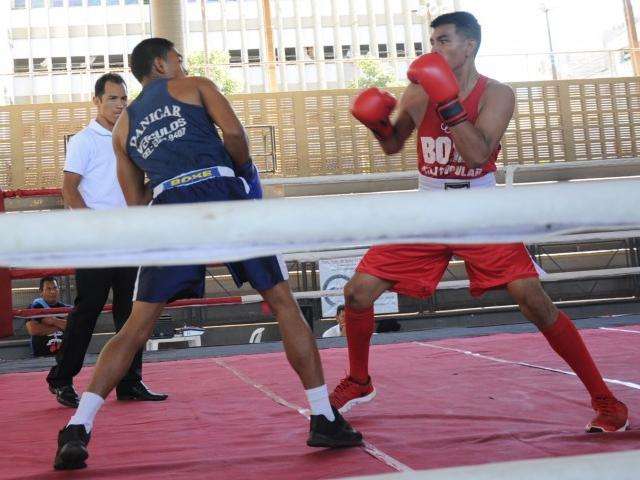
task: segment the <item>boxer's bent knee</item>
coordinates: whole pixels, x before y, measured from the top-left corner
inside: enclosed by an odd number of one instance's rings
[[[356,275],[345,285],[344,290],[345,304],[350,307],[356,309],[363,309],[371,307],[379,295],[378,290],[375,285],[360,276]]]
[[[292,293],[287,281],[281,281],[271,288],[259,292],[276,316],[280,311],[292,308],[298,308],[297,303]]]

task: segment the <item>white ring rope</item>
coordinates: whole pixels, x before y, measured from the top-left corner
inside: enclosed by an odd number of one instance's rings
[[[261,180],[262,186],[295,185],[315,185],[341,183],[356,182],[378,182],[394,180],[415,180],[416,189],[418,185],[418,173],[415,169],[409,171],[404,171],[377,173],[355,174],[345,174],[318,176],[302,177],[284,177],[266,178]]]
[[[203,204],[145,207],[103,211],[58,211],[0,215],[0,265],[30,267],[91,267],[137,265],[167,265],[234,261],[264,255],[404,242],[455,243],[500,243],[518,241],[546,241],[583,233],[640,229],[640,182],[632,180],[613,180],[581,183],[523,186],[516,189],[483,189],[355,195],[337,197],[273,199],[253,202],[215,202]]]
[[[363,256],[367,252],[368,247],[354,249],[340,249],[326,250],[314,252],[293,252],[283,255],[285,261],[310,262],[316,262],[320,260],[343,258]],[[640,230],[614,230],[612,231],[607,231],[568,235],[555,237],[554,242],[572,243],[630,239],[640,237]]]
[[[570,280],[596,280],[602,278],[607,278],[636,275],[640,275],[640,267],[625,267],[621,268],[602,269],[572,272],[542,273],[540,276],[542,282],[558,282]],[[202,304],[171,306],[165,307],[171,309],[194,308],[207,308],[222,305],[234,305],[260,303],[264,301],[263,297],[258,294],[250,294],[237,297],[237,301],[233,302],[214,304]],[[307,291],[293,292],[294,297],[298,300],[305,299],[317,299],[329,297],[339,297],[343,296],[343,290],[329,290]],[[469,287],[469,280],[450,280],[440,282],[437,287],[437,290],[454,290],[463,289]],[[52,316],[52,314],[46,312],[26,315],[16,315],[16,318],[42,318]],[[69,315],[66,313],[60,313],[54,315],[63,317]],[[640,333],[640,331],[634,333]]]
[[[505,186],[511,186],[516,184],[514,177],[516,172],[522,173],[572,171],[585,170],[592,171],[596,170],[604,176],[610,176],[619,177],[621,173],[626,176],[635,171],[640,165],[640,158],[618,158],[612,159],[532,164],[515,164],[501,165],[497,167],[497,173],[504,173]],[[406,171],[354,174],[343,174],[305,177],[276,177],[263,179],[262,184],[266,186],[295,185],[313,185],[334,184],[354,182],[377,182],[399,180],[415,180],[417,186],[419,173],[415,170],[406,170]]]
[[[419,471],[355,477],[350,477],[353,480],[515,480],[636,480],[640,469],[640,450],[630,451],[574,456],[505,462]]]

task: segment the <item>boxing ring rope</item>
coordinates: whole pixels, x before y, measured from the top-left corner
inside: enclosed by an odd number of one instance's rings
[[[352,480],[510,480],[514,479],[523,480],[596,480],[635,480],[640,469],[640,458],[639,451],[631,451],[571,456],[556,458],[547,458],[491,463],[476,465],[376,475],[352,477]]]
[[[15,234],[0,237],[0,263],[6,266],[40,267],[40,270],[0,269],[0,303],[8,307],[2,314],[0,335],[12,335],[11,279],[43,276],[42,267],[56,268],[50,274],[71,274],[73,270],[59,268],[140,265],[161,265],[222,262],[288,251],[285,259],[306,261],[364,254],[363,245],[404,242],[493,243],[513,241],[574,241],[637,237],[640,230],[640,193],[634,180],[612,180],[565,184],[525,186],[514,189],[458,191],[455,205],[447,192],[412,192],[354,195],[338,197],[274,199],[257,202],[220,202],[209,204],[147,208],[141,207],[115,211],[56,211],[0,216],[0,228]],[[30,191],[26,195],[49,194],[50,190]],[[36,235],[38,231],[48,231],[48,236]]]
[[[571,280],[584,280],[640,275],[640,267],[627,267],[623,268],[602,269],[574,272],[542,273],[540,279],[544,282],[557,282]],[[172,309],[194,307],[205,307],[219,305],[236,305],[258,303],[265,301],[260,294],[223,297],[201,298],[179,300],[168,304],[165,308]],[[65,316],[72,311],[72,307],[53,308],[12,309],[12,317],[25,319],[40,318],[51,316]],[[294,297],[298,300],[305,299],[317,299],[325,297],[337,297],[343,294],[341,290],[320,290],[316,291],[293,292]],[[437,290],[452,290],[469,288],[469,280],[453,280],[441,282],[437,285]],[[107,304],[101,312],[106,313],[112,311],[112,305]]]
[[[59,188],[50,188],[48,189],[21,189],[4,191],[0,190],[0,197],[7,198],[24,198],[31,197],[54,196],[61,196],[63,191]]]
[[[169,265],[236,261],[252,257],[275,254],[404,242],[437,243],[501,243],[519,241],[537,242],[571,238],[577,234],[640,229],[640,191],[637,180],[611,180],[563,184],[522,186],[515,189],[482,189],[458,191],[454,197],[445,191],[350,195],[336,197],[271,199],[255,202],[216,202],[201,204],[141,207],[107,211],[55,211],[13,215],[0,215],[0,230],[14,234],[0,236],[0,265],[18,267],[93,267],[139,265]],[[39,231],[47,231],[47,236],[35,235]]]
[[[10,271],[10,276],[12,280],[32,279],[36,278],[40,278],[48,276],[58,276],[75,275],[75,269],[31,269],[11,268]]]
[[[620,170],[631,171],[635,168],[640,167],[640,158],[619,158],[615,159],[592,160],[535,164],[516,164],[498,165],[497,172],[504,173],[505,181],[505,186],[513,186],[515,182],[515,173],[522,172],[569,171],[583,169],[602,169],[603,173],[613,176],[614,170]],[[266,186],[295,185],[316,185],[336,183],[363,182],[371,182],[395,180],[406,180],[417,179],[417,172],[413,170],[378,173],[344,174],[335,174],[319,176],[301,177],[275,177],[262,179],[262,184]],[[3,198],[20,198],[50,196],[61,196],[63,191],[59,188],[47,188],[43,189],[23,189],[0,191],[0,204]],[[612,170],[608,174],[606,169]]]

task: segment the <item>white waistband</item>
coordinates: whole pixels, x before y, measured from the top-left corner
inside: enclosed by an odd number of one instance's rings
[[[465,184],[470,188],[487,188],[494,187],[496,184],[495,174],[491,172],[486,174],[482,177],[465,180],[463,179],[445,179],[428,177],[419,173],[419,190],[441,190],[451,188],[464,188]]]
[[[173,188],[183,187],[189,185],[213,178],[218,177],[235,177],[235,174],[232,168],[224,166],[214,166],[183,173],[165,181],[156,186],[153,190],[153,197],[154,199],[164,191]],[[245,181],[242,182],[245,183],[245,190],[249,191]]]

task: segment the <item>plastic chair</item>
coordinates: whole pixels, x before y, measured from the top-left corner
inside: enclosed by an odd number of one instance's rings
[[[249,343],[260,343],[262,338],[263,332],[265,331],[265,327],[259,327],[253,331],[249,339]]]

